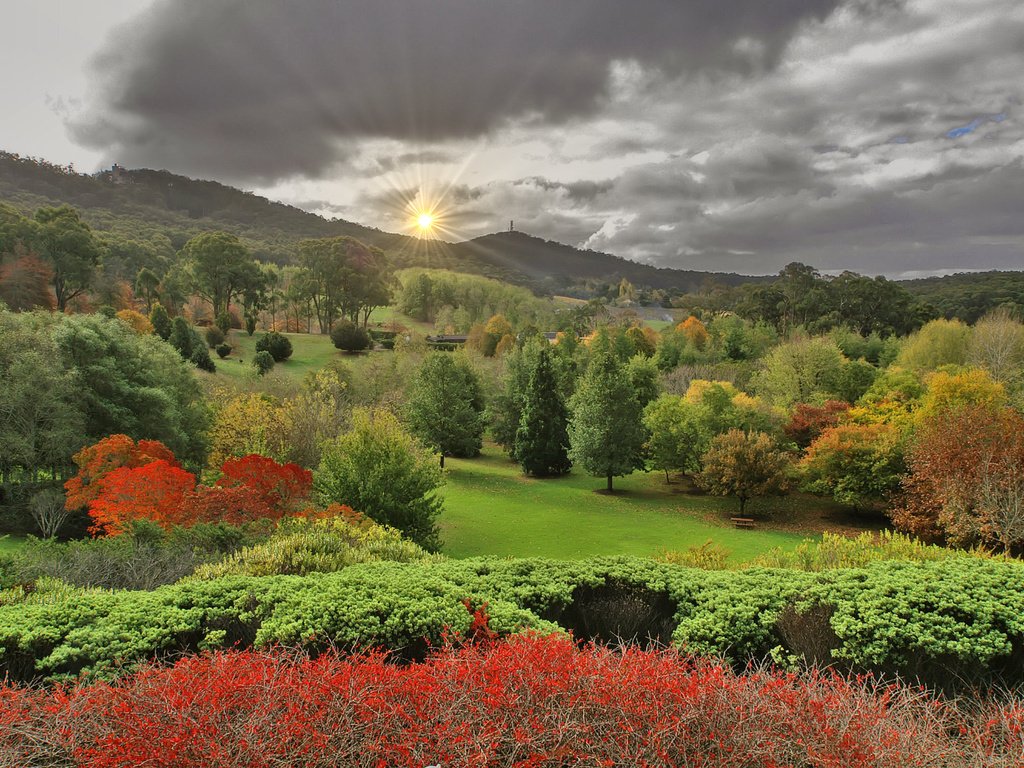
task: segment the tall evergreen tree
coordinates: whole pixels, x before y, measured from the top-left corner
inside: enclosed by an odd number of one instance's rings
[[[408,394],[406,417],[410,431],[426,445],[440,453],[440,466],[444,466],[445,456],[470,457],[478,455],[482,445],[484,401],[481,383],[477,375],[464,360],[457,359],[450,353],[436,352],[426,358],[414,378]]]
[[[571,416],[568,428],[571,447],[568,457],[594,475],[607,477],[607,492],[613,491],[613,477],[626,475],[645,466],[642,455],[645,433],[641,420],[642,409],[629,376],[622,363],[609,350],[599,349],[593,357],[570,403]]]
[[[528,475],[547,476],[565,474],[571,469],[571,462],[568,457],[569,439],[567,430],[568,414],[559,392],[558,383],[552,365],[550,351],[542,346],[530,371],[519,425],[514,442],[513,456]]]

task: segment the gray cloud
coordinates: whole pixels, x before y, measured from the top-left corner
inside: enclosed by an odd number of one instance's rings
[[[122,162],[263,181],[293,176],[320,176],[346,154],[351,138],[376,137],[433,141],[482,136],[512,119],[531,117],[550,124],[595,114],[609,94],[611,62],[632,61],[670,76],[704,71],[759,72],[775,65],[789,40],[804,22],[825,18],[841,0],[687,0],[602,0],[487,2],[476,0],[305,0],[283,3],[266,0],[164,0],[135,23],[119,32],[95,65],[105,94],[97,109],[74,126],[79,141],[113,152]]]

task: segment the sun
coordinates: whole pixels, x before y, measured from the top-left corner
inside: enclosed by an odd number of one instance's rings
[[[420,212],[417,217],[417,224],[421,232],[424,233],[430,232],[434,225],[435,219],[432,214],[425,212]]]

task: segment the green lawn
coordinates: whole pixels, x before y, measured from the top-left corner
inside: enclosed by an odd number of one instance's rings
[[[638,473],[614,480],[619,493],[609,496],[594,492],[604,486],[604,480],[575,472],[564,478],[538,480],[525,477],[496,447],[488,446],[481,457],[467,460],[447,459],[446,509],[440,520],[445,554],[458,558],[482,555],[566,558],[621,554],[651,557],[662,550],[680,550],[700,545],[710,539],[730,550],[735,561],[744,561],[774,547],[791,548],[807,536],[768,530],[738,530],[730,527],[728,518],[736,513],[733,500],[674,492],[659,473]]]
[[[24,545],[25,541],[24,537],[12,535],[0,535],[0,555],[15,551]]]
[[[290,334],[284,334],[293,344],[293,353],[290,359],[275,365],[274,370],[277,375],[283,375],[300,382],[308,372],[319,370],[336,358],[350,362],[359,356],[344,355],[335,348],[328,336],[316,334]],[[233,348],[231,353],[225,360],[212,355],[217,367],[216,376],[224,376],[232,380],[254,379],[256,375],[251,363],[256,354],[255,345],[265,332],[259,331],[250,337],[244,331],[232,330],[228,339]]]

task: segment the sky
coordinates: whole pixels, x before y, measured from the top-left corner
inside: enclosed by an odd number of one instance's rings
[[[0,148],[93,172],[114,162],[213,179],[315,212],[393,231],[410,231],[419,212],[434,212],[440,236],[455,241],[507,229],[512,219],[518,231],[661,266],[766,275],[795,260],[823,269],[903,277],[997,268],[1024,269],[1024,3],[1019,0],[353,0],[35,0],[1,5],[9,31],[0,50]]]

